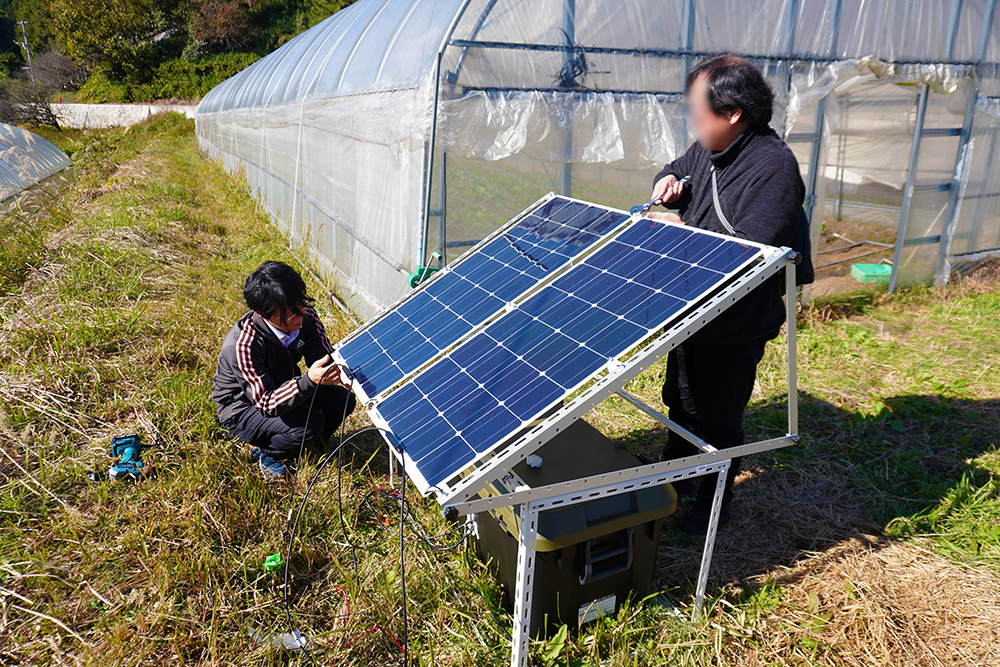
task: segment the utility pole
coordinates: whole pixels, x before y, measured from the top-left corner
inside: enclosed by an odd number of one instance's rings
[[[31,58],[30,48],[27,41],[26,31],[25,27],[26,21],[23,20],[18,22],[22,29],[23,42],[15,42],[22,46],[27,55],[29,74],[33,83],[35,83]]]

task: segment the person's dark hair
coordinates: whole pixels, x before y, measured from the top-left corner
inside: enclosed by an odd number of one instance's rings
[[[741,118],[749,121],[752,126],[766,126],[772,118],[774,93],[758,68],[746,58],[724,54],[705,59],[690,70],[685,81],[685,94],[701,74],[707,75],[708,93],[709,104],[716,115],[724,115],[738,110],[742,112]]]
[[[282,262],[268,261],[263,264],[247,278],[244,289],[244,297],[247,307],[268,319],[279,311],[283,320],[290,312],[300,314],[303,309],[309,306],[315,301],[307,295],[306,286],[300,275],[290,266]]]

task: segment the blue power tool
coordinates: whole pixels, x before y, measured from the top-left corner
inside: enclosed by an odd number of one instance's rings
[[[106,473],[89,473],[88,478],[94,482],[109,478],[116,481],[138,481],[149,475],[150,469],[145,466],[141,459],[141,453],[143,446],[140,437],[136,434],[113,437],[111,451],[111,456],[117,459],[110,467]]]

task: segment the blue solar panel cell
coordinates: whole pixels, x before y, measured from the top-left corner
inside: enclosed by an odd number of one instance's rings
[[[342,347],[340,352],[367,396],[376,396],[448,348],[463,336],[587,248],[628,218],[623,214],[557,197],[547,202],[449,271],[439,276],[422,290]]]
[[[469,465],[478,456],[512,435],[525,423],[600,370],[608,361],[631,348],[727,279],[761,252],[757,247],[676,226],[638,224],[628,228],[586,260],[495,321],[384,400],[378,408],[428,484],[434,487]],[[556,216],[584,218],[578,205],[557,208],[542,225],[552,225]],[[523,244],[519,249],[540,258],[545,244]],[[507,260],[520,253],[501,248],[499,256]],[[485,261],[470,266],[484,272]],[[560,252],[551,251],[545,258],[549,262]]]

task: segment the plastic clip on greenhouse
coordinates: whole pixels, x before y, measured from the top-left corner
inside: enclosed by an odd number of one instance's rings
[[[898,228],[890,288],[914,281],[946,281],[955,256],[1000,248],[1000,32],[996,0],[763,0],[753,3],[719,0],[360,0],[213,89],[200,104],[195,120],[201,145],[232,170],[241,170],[275,220],[337,279],[337,290],[359,316],[369,318],[409,291],[407,276],[439,254],[447,262],[550,190],[621,208],[648,199],[653,173],[688,146],[681,96],[686,70],[706,53],[724,51],[750,56],[765,72],[777,94],[773,125],[797,153],[808,190],[807,207],[816,237],[837,193],[836,210],[869,223]]]

